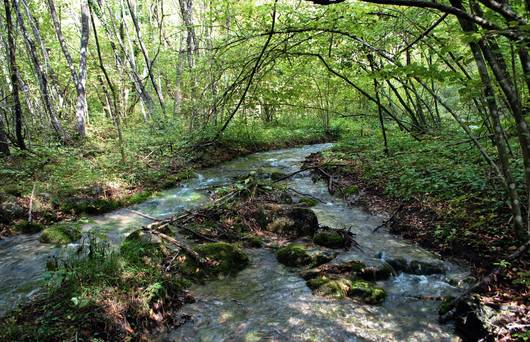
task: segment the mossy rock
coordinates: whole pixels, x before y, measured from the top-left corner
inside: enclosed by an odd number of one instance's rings
[[[256,214],[256,219],[258,223],[264,229],[286,237],[296,238],[304,236],[313,236],[319,227],[316,215],[311,209],[305,207],[286,205],[271,204],[259,208]]]
[[[423,275],[442,274],[444,273],[444,269],[442,264],[437,262],[420,261],[414,260],[409,264],[407,269],[408,273],[419,275]]]
[[[212,276],[217,275],[228,275],[237,273],[246,267],[249,263],[249,258],[239,247],[233,244],[222,242],[217,242],[213,243],[208,243],[197,245],[192,249],[209,262],[208,266],[198,265],[196,261],[190,257],[186,257],[184,261],[181,265],[181,270],[186,274],[198,277]]]
[[[307,252],[305,248],[302,244],[292,243],[280,248],[277,252],[277,258],[279,262],[285,265],[295,267],[306,266],[312,263],[312,258]]]
[[[309,207],[311,207],[315,206],[319,204],[319,202],[317,199],[310,197],[302,197],[301,199],[300,197],[299,203],[303,204]]]
[[[387,280],[394,274],[394,270],[388,263],[384,263],[380,265],[375,267],[366,267],[359,271],[358,272],[358,276],[365,280],[372,281]]]
[[[33,234],[37,233],[41,231],[45,228],[45,226],[39,223],[33,222],[24,221],[17,223],[14,227],[14,229],[18,232],[20,232],[26,234]]]
[[[45,229],[40,236],[39,240],[44,243],[49,243],[59,245],[67,244],[79,240],[81,237],[81,230],[79,225],[73,224],[58,224]]]
[[[126,201],[125,201],[127,205],[132,205],[136,204],[141,203],[147,200],[151,197],[152,193],[153,192],[147,191],[143,191],[141,192],[135,193],[128,197]]]
[[[321,231],[315,234],[313,238],[313,241],[315,244],[330,248],[344,248],[346,240],[339,232],[331,230],[327,230],[325,231]]]
[[[264,243],[262,239],[259,237],[255,235],[251,234],[246,234],[242,236],[241,239],[245,245],[246,246],[254,248],[258,248],[263,247]]]
[[[343,298],[348,297],[357,298],[368,304],[378,304],[384,301],[386,297],[386,292],[381,288],[376,287],[374,283],[361,280],[353,280],[348,277],[331,277],[324,275],[322,275],[307,281],[307,286],[314,290],[314,293],[327,297],[338,298]]]
[[[362,280],[356,280],[352,282],[352,286],[348,296],[358,298],[368,304],[380,304],[385,300],[386,296],[386,292],[381,288],[376,287],[374,283]]]
[[[308,281],[307,284],[310,288],[314,289],[315,293],[322,296],[340,299],[348,297],[352,287],[352,280],[348,278],[342,277],[334,279],[323,276],[318,277]]]

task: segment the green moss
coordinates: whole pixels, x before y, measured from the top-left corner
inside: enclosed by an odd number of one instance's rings
[[[58,245],[67,244],[79,240],[81,237],[81,231],[79,225],[73,224],[58,224],[45,229],[39,239],[42,243],[50,243]]]
[[[242,236],[242,240],[246,246],[252,247],[255,248],[259,248],[263,246],[264,244],[263,240],[259,237],[255,235],[251,234],[246,234]]]
[[[337,298],[339,299],[347,297],[349,293],[352,286],[352,280],[344,277],[335,279],[331,279],[325,276],[320,276],[310,280],[306,283],[310,288],[314,289],[316,294],[327,297]]]
[[[18,232],[20,232],[26,234],[32,234],[37,233],[43,230],[44,229],[44,225],[38,223],[25,221],[24,221],[17,223],[14,227],[14,229]]]
[[[217,275],[227,275],[234,274],[245,268],[249,263],[249,257],[236,245],[223,242],[217,242],[213,243],[207,243],[198,245],[193,248],[199,255],[207,261],[206,265],[199,265],[197,261],[187,255],[181,262],[180,266],[182,273],[198,278]]]
[[[342,190],[342,194],[346,197],[351,196],[358,193],[359,191],[359,189],[357,185],[353,184],[347,187]]]
[[[126,201],[127,206],[128,205],[132,205],[144,202],[145,201],[152,195],[152,192],[148,191],[143,191],[131,195]]]
[[[305,247],[302,244],[292,243],[281,248],[277,252],[277,258],[279,262],[288,266],[294,266],[292,267],[300,266],[304,266],[308,265],[312,262],[312,258],[306,251]]]
[[[376,287],[374,283],[362,280],[356,280],[352,282],[352,286],[348,296],[355,297],[360,299],[364,302],[368,304],[378,304],[384,301],[386,297],[386,292],[381,288]]]
[[[303,204],[304,204],[309,207],[311,207],[315,206],[319,204],[319,202],[317,199],[310,197],[303,197],[298,201]]]
[[[338,232],[332,230],[328,231],[323,231],[319,232],[314,236],[313,241],[316,244],[327,247],[332,248],[343,248],[346,242],[343,236]]]

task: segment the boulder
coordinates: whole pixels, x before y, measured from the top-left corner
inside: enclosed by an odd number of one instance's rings
[[[306,266],[312,263],[313,259],[307,252],[305,248],[302,244],[292,243],[278,249],[277,254],[277,258],[279,262],[285,265],[293,267]]]
[[[339,298],[349,297],[358,299],[367,304],[380,304],[386,297],[386,292],[381,288],[376,287],[374,283],[369,282],[362,280],[353,280],[349,277],[335,276],[336,277],[323,275],[311,279],[307,281],[307,285],[313,290],[315,294],[321,295],[326,297]]]
[[[407,274],[408,273],[419,275],[423,275],[442,274],[444,273],[444,269],[442,264],[437,262],[431,262],[414,260],[409,263],[407,270]]]
[[[479,296],[474,295],[458,304],[455,309],[455,328],[466,340],[473,341],[494,341],[495,325],[495,319],[497,316],[497,312],[492,308],[481,303]]]
[[[344,248],[346,244],[346,240],[343,235],[336,231],[332,230],[326,230],[324,231],[320,231],[315,234],[313,238],[313,242],[318,245],[330,248]]]
[[[376,266],[366,267],[361,270],[357,273],[359,277],[365,280],[372,281],[388,280],[394,273],[394,269],[390,265],[386,263],[382,263],[381,265]]]
[[[233,244],[222,242],[216,242],[212,243],[199,244],[192,249],[203,258],[207,260],[206,265],[199,265],[192,257],[184,257],[181,261],[181,271],[188,275],[200,277],[215,276],[224,276],[234,274],[245,268],[249,263],[249,258],[239,247]]]
[[[57,224],[45,229],[38,240],[44,243],[49,243],[53,244],[60,245],[71,243],[80,239],[81,237],[81,231],[79,225],[73,224]]]
[[[268,204],[259,208],[256,217],[257,217],[257,221],[261,226],[264,229],[286,237],[296,238],[304,236],[313,236],[319,227],[317,218],[314,212],[309,208],[291,205]]]

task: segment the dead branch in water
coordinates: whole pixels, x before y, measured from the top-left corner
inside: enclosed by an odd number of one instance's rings
[[[372,233],[378,232],[377,231],[381,228],[387,226],[395,221],[396,215],[403,209],[404,205],[403,202],[392,214],[390,217],[381,224],[374,229],[373,229]]]

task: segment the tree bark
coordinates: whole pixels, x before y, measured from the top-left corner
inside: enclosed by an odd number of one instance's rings
[[[26,148],[22,132],[22,111],[19,94],[18,68],[16,62],[16,50],[14,38],[14,31],[12,17],[10,0],[4,0],[5,13],[6,17],[7,35],[8,45],[9,71],[12,90],[11,88],[15,117],[15,133],[17,146],[22,149],[26,149]]]

